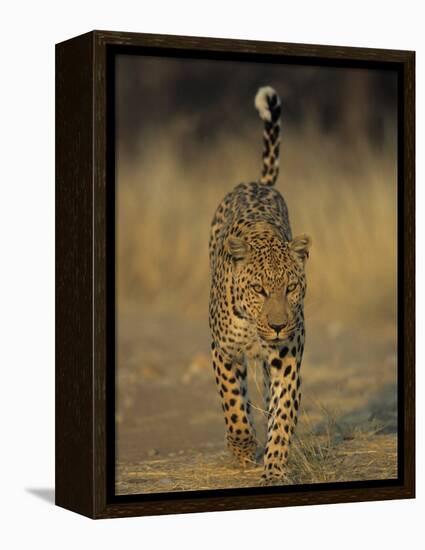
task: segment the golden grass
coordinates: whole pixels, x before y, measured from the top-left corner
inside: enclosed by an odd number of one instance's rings
[[[321,134],[313,127],[300,134],[288,134],[283,137],[281,171],[278,186],[287,200],[294,234],[306,232],[312,237],[313,243],[308,269],[308,318],[341,319],[360,318],[366,314],[377,319],[394,320],[396,304],[396,161],[394,132],[388,131],[388,142],[381,150],[373,149],[364,142],[341,144]],[[140,303],[205,315],[207,306],[209,282],[208,247],[209,225],[215,209],[222,197],[238,183],[255,179],[259,172],[260,145],[258,129],[249,136],[229,136],[213,149],[197,148],[190,140],[190,121],[178,121],[156,142],[154,135],[151,142],[142,144],[138,161],[130,160],[121,150],[118,160],[118,297],[123,307]],[[190,153],[184,160],[175,153],[176,141],[187,140]]]
[[[393,479],[397,477],[397,439],[395,435],[377,435],[375,430],[360,432],[345,439],[334,431],[334,420],[328,416],[329,425],[325,435],[319,436],[304,423],[301,435],[296,435],[289,460],[287,485],[294,485],[366,480]],[[252,467],[242,468],[233,460],[224,446],[210,445],[204,449],[189,450],[161,458],[146,459],[141,462],[125,462],[117,464],[116,475],[116,486],[117,494],[148,493],[174,491],[185,491],[224,488],[255,487],[260,485],[261,463]]]
[[[257,465],[242,469],[232,458],[225,446],[224,435],[217,437],[216,426],[222,426],[222,414],[219,406],[211,406],[208,393],[215,391],[212,382],[207,384],[207,364],[196,369],[195,378],[188,380],[191,389],[205,393],[202,403],[208,403],[204,408],[187,400],[188,408],[181,410],[168,408],[165,412],[160,408],[154,416],[143,418],[143,428],[131,430],[132,438],[137,432],[140,449],[140,459],[124,457],[118,461],[116,472],[116,486],[118,494],[145,493],[259,486],[261,473],[261,453]],[[397,435],[392,422],[388,425],[388,415],[373,413],[374,408],[362,399],[370,391],[371,377],[367,375],[368,369],[355,375],[362,382],[363,391],[352,399],[336,395],[330,400],[327,392],[332,369],[318,365],[317,375],[321,376],[320,384],[313,383],[314,391],[308,392],[304,398],[297,430],[294,436],[289,459],[287,484],[293,485],[397,478]],[[262,373],[251,364],[248,372],[251,401],[260,450],[265,441],[266,415],[261,398]],[[149,431],[158,429],[160,424],[168,425],[170,429],[178,431],[183,424],[182,440],[174,443],[156,438],[161,450],[149,445]],[[195,425],[201,428],[203,439],[192,438],[192,448],[186,446]],[[381,412],[392,409],[393,403],[380,402]],[[347,414],[353,407],[362,411],[361,417]],[[381,380],[392,376],[379,365]],[[179,373],[183,384],[187,373]],[[176,394],[182,390],[175,381]],[[314,371],[313,366],[305,373],[308,382],[308,372]],[[331,386],[336,386],[333,379]]]

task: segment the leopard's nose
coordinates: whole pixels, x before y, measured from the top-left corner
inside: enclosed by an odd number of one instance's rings
[[[275,330],[277,334],[286,326],[286,322],[285,324],[270,324],[270,327]]]

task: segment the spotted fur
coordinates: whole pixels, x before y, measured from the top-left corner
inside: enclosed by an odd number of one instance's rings
[[[273,186],[278,175],[280,116],[280,100],[272,88],[266,87],[259,90],[255,99],[255,105],[264,123],[264,145],[262,174],[259,181],[239,185],[225,197],[217,209],[212,222],[210,240],[211,283],[209,317],[212,340],[211,346],[213,367],[224,414],[228,447],[241,464],[256,463],[260,452],[251,416],[251,405],[248,397],[247,366],[250,359],[262,362],[264,377],[264,398],[268,421],[262,478],[264,484],[282,483],[286,480],[288,454],[301,402],[300,371],[305,339],[303,303],[306,291],[305,265],[310,247],[310,238],[305,235],[292,238],[287,206],[282,196]]]
[[[255,105],[260,117],[264,121],[263,146],[263,165],[260,183],[267,185],[274,185],[277,179],[279,172],[280,125],[281,106],[279,97],[276,93],[273,88],[267,86],[259,89],[255,98]]]

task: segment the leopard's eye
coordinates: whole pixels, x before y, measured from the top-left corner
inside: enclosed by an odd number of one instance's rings
[[[292,292],[296,289],[297,285],[295,283],[291,283],[293,284],[288,285],[287,289],[287,293],[291,293]]]
[[[259,294],[266,295],[266,293],[264,289],[260,284],[256,283],[256,284],[251,285],[254,291]]]

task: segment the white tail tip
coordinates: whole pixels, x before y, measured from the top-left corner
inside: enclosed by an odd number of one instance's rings
[[[261,119],[265,121],[270,122],[272,117],[271,116],[271,111],[269,105],[270,100],[275,97],[276,106],[280,106],[280,100],[278,95],[274,89],[270,86],[260,87],[255,97],[254,105],[258,112]]]

